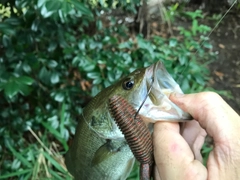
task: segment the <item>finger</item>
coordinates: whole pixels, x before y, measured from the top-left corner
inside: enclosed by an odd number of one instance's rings
[[[230,140],[230,139],[235,138],[239,135],[240,123],[238,114],[217,94],[212,92],[204,92],[202,93],[185,95],[171,94],[170,99],[183,110],[190,113],[199,123],[207,132],[209,135],[213,137],[215,143],[219,143]]]
[[[154,178],[152,179],[157,180],[161,180],[160,175],[158,171],[157,166],[154,166]]]
[[[186,123],[181,127],[181,134],[186,141],[190,147],[192,151],[194,154],[195,159],[199,160],[201,163],[202,161],[201,149],[204,143],[206,135],[207,135],[205,130],[202,128],[201,127],[197,121],[194,120]]]
[[[206,179],[207,175],[206,168],[198,161],[194,159],[193,153],[187,143],[184,139],[179,133],[179,123],[156,122],[154,126],[153,140],[154,146],[154,152],[155,162],[158,169],[159,175],[160,173],[161,180],[169,180],[167,179],[176,180],[180,180],[197,179],[195,180],[202,179]]]

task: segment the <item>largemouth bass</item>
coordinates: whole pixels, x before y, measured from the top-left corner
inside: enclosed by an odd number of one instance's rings
[[[127,178],[133,166],[135,159],[122,133],[111,115],[109,108],[109,99],[116,95],[122,97],[127,100],[130,105],[134,108],[143,119],[148,127],[153,123],[157,121],[165,121],[182,122],[191,120],[191,116],[183,111],[168,99],[168,97],[171,92],[183,93],[179,86],[168,73],[161,62],[158,62],[150,67],[136,70],[126,77],[120,80],[116,83],[103,90],[93,98],[83,110],[82,114],[77,127],[74,139],[70,148],[66,155],[66,164],[69,171],[77,180],[94,180],[98,179],[111,180],[123,180]]]

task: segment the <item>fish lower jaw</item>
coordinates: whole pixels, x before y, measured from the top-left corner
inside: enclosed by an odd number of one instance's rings
[[[141,115],[141,117],[146,125],[147,127],[150,123],[154,123],[157,121],[155,120],[145,116]]]

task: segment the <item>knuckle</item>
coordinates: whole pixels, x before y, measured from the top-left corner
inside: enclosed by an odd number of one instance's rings
[[[201,106],[205,109],[210,109],[214,107],[222,102],[222,99],[220,95],[214,92],[202,92],[204,93],[199,93],[199,96],[198,96],[196,101],[200,103]]]
[[[187,166],[184,173],[184,179],[187,180],[201,180],[206,179],[206,176],[201,166],[200,170],[199,168],[196,168],[196,166],[192,164],[192,165]],[[201,170],[203,171],[200,171]]]
[[[222,99],[220,95],[214,92],[202,92],[204,93],[200,93],[200,98],[203,100],[205,100],[210,101],[208,100],[218,101]]]

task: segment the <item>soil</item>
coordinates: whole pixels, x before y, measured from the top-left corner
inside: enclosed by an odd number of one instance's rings
[[[210,36],[213,45],[215,50],[219,52],[217,60],[209,65],[211,72],[211,79],[210,84],[214,89],[218,90],[222,90],[229,91],[233,97],[231,98],[224,96],[223,97],[229,104],[232,108],[240,114],[240,14],[234,13],[228,13],[227,15],[219,25],[213,32]]]

